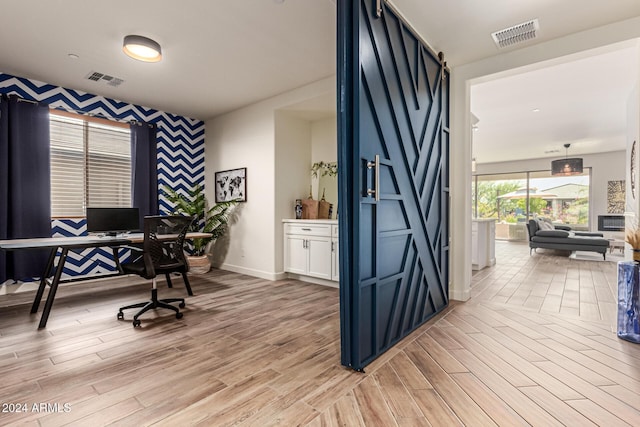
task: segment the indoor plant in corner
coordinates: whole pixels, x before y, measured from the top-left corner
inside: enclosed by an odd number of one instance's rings
[[[189,190],[186,196],[166,186],[163,191],[166,198],[173,206],[172,214],[191,216],[195,218],[188,231],[193,232],[202,232],[211,233],[212,237],[193,239],[191,251],[187,258],[191,272],[195,274],[204,274],[210,270],[211,263],[207,255],[214,241],[225,234],[232,209],[238,203],[236,200],[220,202],[209,208],[202,185],[196,185]]]

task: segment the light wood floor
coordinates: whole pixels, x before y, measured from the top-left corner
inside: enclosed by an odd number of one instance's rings
[[[46,330],[37,330],[38,316],[29,315],[32,292],[0,295],[0,409],[16,411],[15,404],[26,404],[26,412],[0,413],[0,425],[228,426],[308,425],[321,426],[538,425],[543,426],[640,425],[640,345],[619,340],[614,333],[616,263],[577,261],[545,251],[529,256],[527,246],[498,242],[498,265],[474,274],[472,300],[455,304],[370,365],[362,375],[339,366],[339,302],[337,289],[293,281],[272,282],[217,270],[191,281],[196,295],[188,298],[181,321],[165,311],[143,317],[140,330],[116,318],[117,307],[148,297],[147,285],[133,279],[79,284],[61,288]],[[184,294],[179,278],[173,291],[161,286],[160,296]]]

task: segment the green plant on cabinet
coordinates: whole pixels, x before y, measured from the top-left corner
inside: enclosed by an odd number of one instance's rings
[[[330,162],[318,161],[320,162],[313,163],[311,169],[312,177],[316,178],[324,176],[337,177],[337,162]]]

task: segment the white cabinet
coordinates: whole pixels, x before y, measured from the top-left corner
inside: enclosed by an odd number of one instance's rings
[[[479,270],[487,266],[495,265],[495,219],[473,219],[472,224],[472,270]]]
[[[338,251],[337,222],[329,220],[284,220],[284,270],[290,273],[322,279],[338,281],[338,270],[337,259]]]

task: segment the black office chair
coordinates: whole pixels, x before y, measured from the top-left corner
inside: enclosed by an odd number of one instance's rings
[[[121,264],[123,272],[127,274],[136,274],[152,281],[151,300],[126,306],[120,308],[117,316],[120,321],[124,319],[123,310],[143,307],[133,318],[133,327],[140,326],[139,316],[151,309],[164,308],[176,311],[176,318],[180,319],[183,315],[178,308],[169,303],[180,302],[179,307],[184,309],[185,303],[184,298],[157,299],[157,291],[156,276],[160,274],[168,275],[172,272],[182,272],[189,295],[192,295],[191,290],[186,278],[188,266],[183,253],[183,247],[186,234],[193,218],[185,216],[145,216],[144,221],[144,239],[141,256],[132,262]]]

